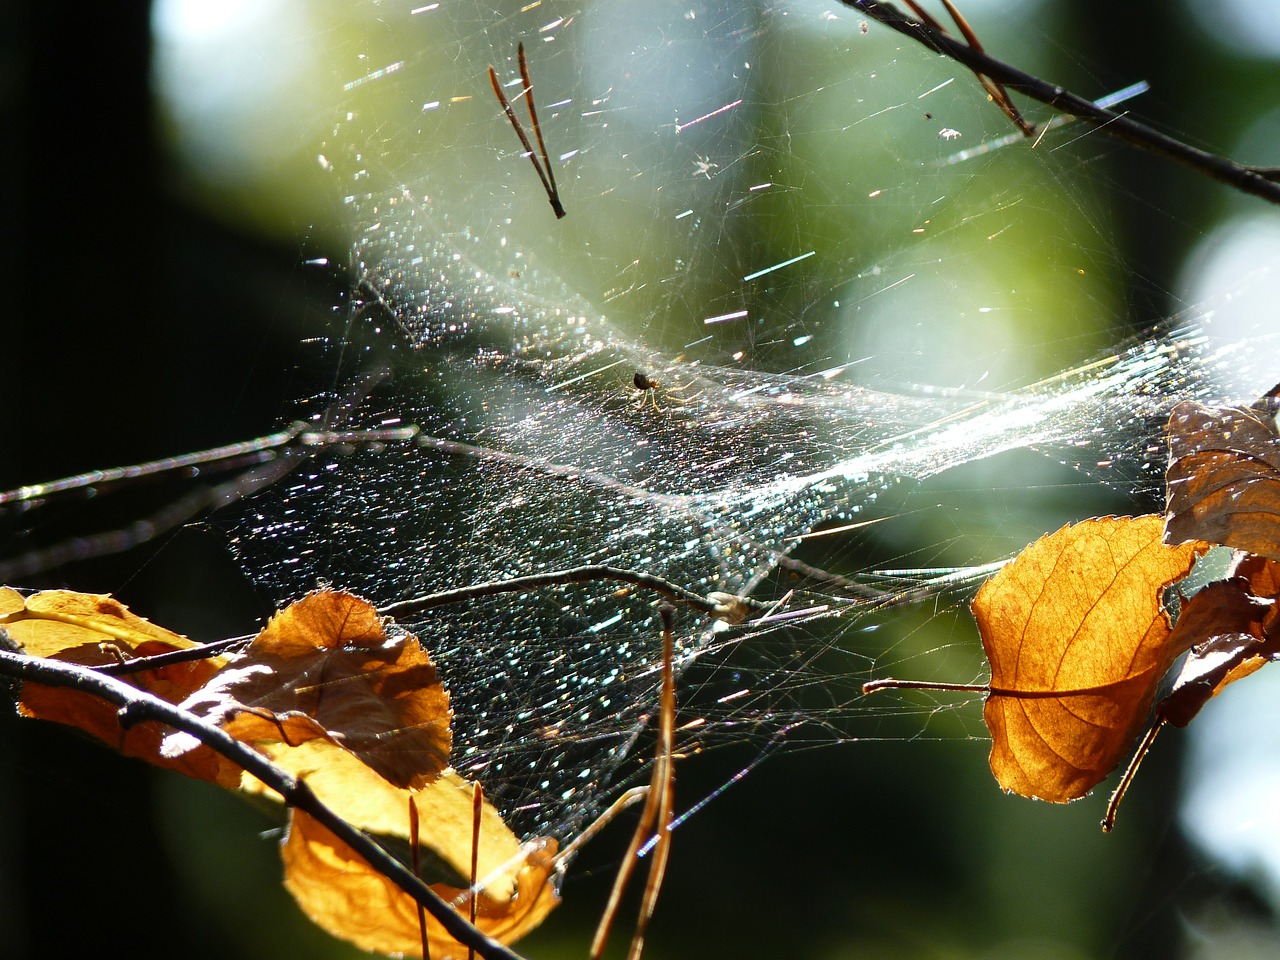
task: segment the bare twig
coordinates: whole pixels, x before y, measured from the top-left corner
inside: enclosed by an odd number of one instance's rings
[[[439,607],[493,596],[525,592],[548,587],[591,582],[620,582],[650,590],[669,601],[688,607],[711,618],[731,623],[743,623],[753,612],[759,614],[771,609],[772,605],[752,598],[720,592],[713,592],[704,596],[659,576],[606,565],[586,565],[577,567],[457,588],[393,603],[377,609],[380,616],[403,619]],[[254,635],[244,635],[156,655],[135,658],[94,667],[96,672],[106,675],[125,675],[207,658],[238,650],[253,640]],[[803,565],[810,575],[819,575],[822,571]]]
[[[713,618],[735,622],[744,618],[746,609],[765,610],[769,605],[749,598],[719,593],[704,596],[658,576],[606,565],[586,565],[577,567],[463,587],[398,602],[379,608],[378,613],[385,617],[400,618],[421,613],[433,608],[490,596],[528,591],[551,586],[603,581],[623,582],[650,590],[671,601],[688,607]]]
[[[664,604],[660,609],[663,625],[663,665],[658,742],[651,781],[645,796],[645,805],[619,869],[609,898],[594,936],[589,955],[592,960],[600,960],[624,893],[641,855],[641,845],[652,836],[653,857],[643,893],[641,908],[628,952],[628,960],[639,960],[642,953],[646,930],[655,908],[669,856],[671,841],[671,819],[674,796],[674,769],[673,765],[675,702],[673,662],[674,650],[674,608]]]
[[[420,827],[418,810],[414,799],[411,794],[408,799],[410,834],[411,866],[413,874],[421,880],[422,875],[419,836]],[[417,906],[418,920],[422,953],[422,960],[431,960],[429,941],[425,919],[425,909],[420,902]],[[474,925],[474,915],[469,921]]]
[[[409,441],[419,432],[416,425],[370,430],[343,430],[330,427],[348,418],[351,412],[388,374],[382,370],[371,370],[356,380],[345,396],[330,406],[316,424],[296,423],[283,431],[242,442],[130,466],[93,471],[54,481],[0,492],[0,507],[10,504],[41,505],[49,499],[88,489],[98,492],[141,478],[183,473],[194,468],[211,471],[241,470],[237,476],[220,483],[202,485],[151,514],[122,528],[75,537],[0,561],[0,583],[11,583],[78,561],[119,553],[140,546],[202,514],[210,513],[248,497],[272,485],[321,450],[354,445]]]
[[[205,745],[235,763],[282,796],[285,803],[312,816],[352,848],[363,859],[432,914],[450,935],[488,960],[522,960],[521,956],[475,928],[402,864],[370,838],[323,805],[304,781],[294,777],[220,728],[131,685],[81,665],[33,657],[0,649],[0,675],[57,687],[69,687],[103,699],[118,706],[121,725],[127,726],[144,721],[158,721],[190,734]]]
[[[1030,138],[1036,135],[1036,128],[1026,121],[1008,96],[1002,85],[993,81],[981,73],[974,70],[975,75],[992,100],[1018,128],[1024,137]],[[982,53],[984,48],[970,25],[950,0],[941,0],[950,16],[971,48]],[[929,27],[944,33],[948,32],[921,5],[913,0],[904,0],[912,11]]]
[[[1168,157],[1231,187],[1274,203],[1280,203],[1280,183],[1276,182],[1274,171],[1246,166],[1224,157],[1206,152],[1160,132],[1127,116],[1099,107],[1091,101],[994,58],[943,31],[908,16],[892,4],[873,0],[840,0],[847,6],[1008,88],[1092,124],[1105,133],[1157,154]]]
[[[490,66],[488,71],[491,85],[509,121],[531,161],[543,186],[557,219],[565,218],[566,213],[560,198],[538,120],[532,92],[532,83],[528,69],[523,43],[518,44],[518,59],[523,85],[522,94],[525,98],[532,125],[541,153],[541,163],[534,150],[525,131],[504,93],[494,68]]]

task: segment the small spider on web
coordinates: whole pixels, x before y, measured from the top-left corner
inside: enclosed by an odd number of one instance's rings
[[[690,395],[683,395],[693,386],[692,382],[677,386],[668,386],[657,378],[637,370],[631,383],[640,395],[636,410],[644,410],[647,406],[656,412],[663,412],[663,407],[659,406],[657,397],[659,390],[663,393],[670,405],[684,406],[701,396],[701,392]]]
[[[699,175],[705,176],[707,180],[712,179],[712,171],[719,169],[719,164],[712,162],[709,156],[702,156],[700,155],[695,158],[694,164],[695,170],[695,176]]]

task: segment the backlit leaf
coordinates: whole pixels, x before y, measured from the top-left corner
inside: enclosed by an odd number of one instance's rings
[[[343,818],[365,832],[406,844],[410,833],[406,805],[412,792],[423,822],[421,841],[426,853],[424,876],[430,883],[441,879],[457,886],[465,882],[470,869],[472,816],[471,785],[452,770],[443,771],[440,777],[416,791],[394,786],[353,755],[324,740],[315,740],[293,747],[278,743],[262,745],[272,760],[285,770],[304,779],[319,799]],[[501,868],[515,857],[520,844],[494,807],[486,802],[481,814],[480,875],[490,878],[491,895],[504,899],[514,895],[514,878],[501,876]],[[247,776],[244,789],[252,793],[268,793],[260,783]]]
[[[1177,543],[1198,539],[1233,547],[1280,561],[1280,433],[1277,429],[1276,415],[1280,400],[1271,393],[1248,407],[1210,407],[1190,401],[1176,405],[1167,424],[1171,460],[1167,471],[1166,542]]]
[[[140,618],[109,596],[50,590],[26,598],[10,588],[0,588],[0,624],[27,655],[89,666],[103,666],[199,646],[188,639]],[[22,688],[18,710],[24,715],[78,727],[123,753],[234,789],[240,780],[240,768],[209,750],[187,757],[162,757],[160,746],[166,728],[150,720],[124,729],[119,722],[117,708],[101,698],[69,688],[26,682]],[[122,675],[123,681],[177,704],[213,677],[222,660],[199,660]]]
[[[1101,518],[1067,526],[1033,544],[983,585],[972,605],[993,674],[984,716],[993,738],[990,764],[997,781],[1008,791],[1061,803],[1084,795],[1118,765],[1147,719],[1158,682],[1181,652],[1160,602],[1162,590],[1185,575],[1208,544],[1163,545],[1163,518],[1149,516],[1134,518]]]
[[[412,794],[420,815],[424,878],[447,902],[457,902],[464,916],[470,904],[466,899],[472,852],[473,806],[472,785],[450,769],[419,791],[395,787],[362,763],[357,757],[321,739],[293,747],[275,743],[267,749],[275,763],[304,778],[320,800],[353,825],[373,835],[392,850],[406,846],[409,836],[408,799]],[[294,811],[283,853],[287,887],[311,920],[334,935],[373,951],[421,955],[417,904],[312,819]],[[559,903],[554,884],[556,843],[550,838],[522,844],[487,800],[481,808],[476,876],[483,888],[477,899],[478,927],[507,943],[535,927]],[[432,957],[465,956],[465,950],[428,917]],[[264,793],[264,786],[246,777],[246,790]]]
[[[447,765],[451,742],[449,700],[433,663],[412,635],[388,636],[374,607],[358,597],[335,591],[316,591],[277,614],[242,655],[235,658],[183,706],[195,715],[213,721],[244,742],[299,744],[321,736],[358,756],[367,765],[396,786],[424,786]],[[166,751],[175,755],[197,747],[193,737],[175,733],[166,744]]]
[[[417,903],[364,862],[347,845],[306,814],[294,810],[283,854],[286,871],[285,883],[305,913],[322,928],[365,949],[383,953],[422,956]],[[558,903],[554,882],[556,843],[548,838],[527,844],[519,851],[516,866],[516,896],[505,900],[495,899],[482,892],[478,899],[476,926],[488,935],[503,942],[511,942],[537,926]],[[429,915],[425,918],[431,958],[438,960],[467,958],[468,953]],[[437,883],[432,887],[448,902],[455,902],[463,914],[467,913],[466,890]]]

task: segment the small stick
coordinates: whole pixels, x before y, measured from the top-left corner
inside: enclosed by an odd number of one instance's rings
[[[543,167],[553,195],[552,206],[557,212],[557,218],[562,218],[565,214],[563,208],[559,206],[558,189],[554,177],[553,171],[541,132],[532,91],[532,83],[528,69],[523,43],[521,41],[518,45],[518,63],[525,90],[525,98],[532,125],[540,150]]]
[[[563,219],[567,214],[561,203],[536,114],[532,93],[532,87],[522,41],[518,47],[518,59],[524,87],[523,91],[534,131],[541,149],[542,164],[539,160],[521,123],[515,114],[503,90],[493,66],[489,65],[489,76],[492,87],[508,119],[530,159],[546,192],[557,219]]]
[[[1013,104],[1003,86],[971,67],[972,71],[992,100],[1019,129],[1024,137],[1035,136],[1035,128],[1027,122]],[[985,53],[985,49],[967,21],[950,0],[941,0],[971,49],[979,53]],[[904,0],[911,11],[919,18],[922,25],[940,34],[948,34],[946,28],[926,11],[916,0]]]
[[[1151,748],[1159,732],[1164,725],[1164,720],[1157,722],[1147,731],[1121,777],[1109,801],[1101,824],[1103,832],[1111,832],[1114,826],[1119,806],[1133,780],[1142,761]]]
[[[664,641],[663,654],[663,675],[658,751],[654,780],[661,784],[653,858],[643,895],[640,913],[627,960],[640,960],[648,924],[655,910],[670,853],[672,816],[674,803],[674,729],[676,705],[675,701],[673,664],[674,654],[673,626],[674,609],[665,604],[661,609]]]
[[[639,857],[639,850],[652,831],[656,840],[639,916],[628,954],[628,960],[638,960],[643,947],[645,929],[656,904],[670,850],[671,813],[674,795],[674,770],[673,766],[675,706],[673,661],[674,653],[673,625],[674,609],[667,604],[660,609],[663,621],[663,671],[658,744],[653,773],[642,813],[617,875],[590,950],[590,960],[600,960],[624,892]]]
[[[478,848],[480,835],[481,817],[483,806],[483,788],[479,782],[474,782],[473,787],[473,814],[470,874],[470,902],[469,919],[472,926],[476,926],[477,912],[477,900],[478,896],[477,883],[479,852]],[[469,945],[468,954],[469,960],[474,960],[474,946]]]
[[[410,796],[408,800],[410,823],[411,862],[414,875],[421,881],[421,869],[419,839],[419,815],[414,798]],[[417,904],[423,960],[430,960],[430,951],[426,925],[425,910],[421,903]],[[474,927],[474,917],[472,923]]]
[[[1036,128],[1025,120],[1012,102],[1003,86],[982,74],[975,71],[975,75],[996,104],[1027,138],[1035,136]],[[967,21],[950,0],[941,0],[969,46],[981,54],[986,50]]]

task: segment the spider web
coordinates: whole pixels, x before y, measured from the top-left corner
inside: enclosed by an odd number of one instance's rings
[[[957,152],[1005,136],[1008,124],[958,68],[866,25],[845,9],[817,4],[531,4],[525,8],[391,2],[354,7],[352,31],[334,66],[345,83],[341,117],[319,158],[350,216],[355,287],[349,308],[313,346],[317,381],[300,414],[329,409],[353,379],[378,370],[382,384],[351,414],[353,428],[417,424],[415,441],[324,455],[243,510],[232,541],[247,570],[284,600],[326,582],[385,604],[442,589],[594,563],[653,573],[703,593],[726,591],[778,602],[770,616],[737,628],[680,616],[681,751],[732,741],[772,745],[873,737],[900,710],[925,734],[940,708],[927,705],[866,708],[857,691],[873,669],[982,672],[964,607],[967,591],[1022,545],[1075,514],[1156,506],[1165,456],[1160,433],[1169,406],[1186,397],[1249,399],[1270,385],[1264,341],[1216,335],[1209,302],[1133,337],[1117,326],[1123,285],[1092,165],[1110,146],[1077,128],[1049,134],[1042,146]],[[449,679],[458,730],[454,762],[527,834],[575,835],[621,787],[644,778],[644,740],[658,691],[656,598],[602,583],[482,602],[413,620]],[[541,123],[568,217],[559,223],[488,86],[491,63],[520,117],[528,119],[515,57],[525,43]],[[638,391],[637,372],[658,384]]]

